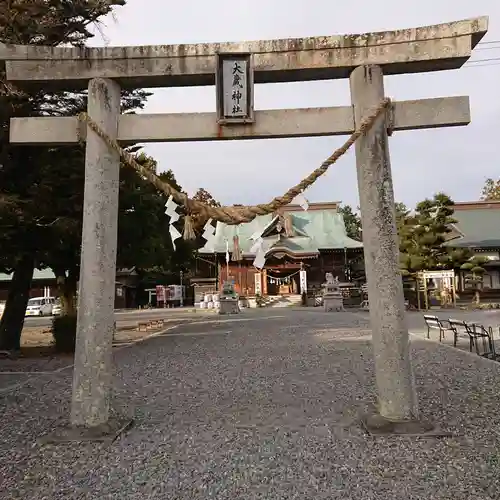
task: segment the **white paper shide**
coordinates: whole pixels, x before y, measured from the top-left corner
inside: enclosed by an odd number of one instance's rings
[[[266,260],[265,256],[266,252],[264,246],[264,242],[263,238],[259,236],[255,239],[250,251],[253,254],[255,254],[255,258],[253,262],[254,267],[261,269],[264,267]]]
[[[165,206],[166,208],[165,213],[170,219],[169,228],[172,244],[175,251],[176,249],[175,241],[183,236],[180,233],[173,224],[179,220],[180,216],[176,210],[179,205],[174,201],[172,196],[169,197]]]
[[[306,211],[309,209],[309,202],[302,193],[296,198],[296,200],[303,210]]]
[[[204,227],[204,231],[202,235],[202,237],[206,240],[207,244],[209,247],[214,245],[216,229],[217,228],[212,225],[212,219],[209,219],[205,225]]]

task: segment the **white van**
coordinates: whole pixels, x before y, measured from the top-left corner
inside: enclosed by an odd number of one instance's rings
[[[55,300],[55,302],[52,309],[52,314],[53,316],[57,316],[61,315],[62,306],[60,297]]]
[[[48,316],[52,315],[54,305],[57,300],[53,297],[37,297],[31,298],[28,302],[26,311],[25,316]]]

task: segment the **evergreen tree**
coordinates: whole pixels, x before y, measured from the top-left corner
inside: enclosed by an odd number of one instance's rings
[[[500,179],[495,180],[489,177],[485,182],[482,192],[481,200],[488,201],[500,201]]]
[[[444,244],[451,230],[450,226],[457,221],[452,217],[454,212],[453,206],[454,202],[445,193],[438,193],[431,199],[426,199],[416,205],[415,213],[410,213],[403,204],[399,204],[396,211],[396,217],[400,242],[400,254],[402,275],[410,275],[423,270],[435,270],[448,268],[450,264],[450,249]]]
[[[209,206],[214,207],[220,207],[221,205],[208,191],[203,188],[199,188],[194,195],[192,199],[203,203]],[[194,227],[197,235],[201,233],[208,219],[201,214],[198,213],[193,216]]]
[[[482,257],[474,256],[474,252],[467,248],[454,248],[445,244],[451,231],[451,225],[457,222],[453,217],[454,212],[452,200],[443,193],[437,193],[432,200],[427,199],[417,204],[415,212],[411,213],[403,203],[396,204],[396,216],[400,245],[400,258],[401,272],[403,276],[414,276],[417,272],[427,270],[453,269],[467,272],[465,278],[467,283],[471,284],[475,292],[475,301],[479,303],[479,291],[482,283],[483,267],[487,260]]]
[[[345,205],[338,208],[338,211],[343,217],[344,222],[346,230],[347,236],[357,241],[362,241],[362,228],[361,219],[358,213],[354,212],[350,205]]]
[[[83,191],[83,150],[82,146],[60,148],[30,147],[12,147],[9,143],[10,118],[17,116],[70,116],[86,109],[86,92],[76,93],[72,92],[18,91],[5,82],[5,68],[0,68],[0,77],[4,95],[0,102],[0,183],[2,190],[0,201],[0,247],[2,251],[0,258],[0,270],[13,274],[6,307],[0,323],[0,349],[18,350],[20,346],[20,338],[34,267],[42,268],[54,262],[54,255],[64,256],[66,262],[65,279],[76,281],[76,272],[68,273],[67,268],[75,270],[77,266],[79,239],[81,224],[81,199]],[[114,8],[125,4],[125,0],[111,0],[104,2],[100,0],[33,0],[29,2],[0,1],[0,41],[4,43],[56,46],[61,45],[83,45],[92,35],[88,29]],[[122,111],[132,110],[142,106],[148,94],[139,90],[123,93]]]
[[[483,276],[485,272],[484,266],[489,260],[488,258],[481,256],[472,256],[469,260],[461,265],[459,269],[466,271],[464,278],[465,278],[465,283],[471,287],[474,292],[473,301],[476,305],[480,303],[480,293],[483,282]]]

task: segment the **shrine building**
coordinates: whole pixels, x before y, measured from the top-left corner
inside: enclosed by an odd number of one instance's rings
[[[243,296],[253,296],[260,294],[265,296],[280,295],[293,295],[301,293],[300,270],[304,270],[308,290],[319,288],[325,281],[325,274],[329,272],[343,281],[352,281],[354,277],[364,278],[362,242],[348,238],[342,214],[338,211],[339,203],[311,203],[306,211],[299,205],[289,205],[274,214],[256,217],[252,222],[236,225],[217,224],[215,237],[198,251],[201,258],[213,258],[218,270],[218,284],[219,290],[226,279],[234,282],[237,293]],[[253,266],[256,255],[255,242],[258,238],[262,238],[265,255],[265,264],[261,270]]]

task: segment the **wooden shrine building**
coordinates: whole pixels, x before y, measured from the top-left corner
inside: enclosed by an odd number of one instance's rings
[[[258,217],[249,223],[231,226],[218,222],[213,241],[199,250],[200,256],[214,256],[218,267],[218,283],[220,288],[226,279],[234,280],[236,291],[243,296],[253,296],[257,293],[264,295],[280,295],[299,294],[301,290],[300,281],[300,269],[306,270],[307,290],[319,288],[325,280],[325,273],[330,272],[341,281],[351,281],[354,276],[364,275],[362,243],[348,237],[342,216],[338,211],[339,203],[311,203],[306,211],[298,205],[288,205],[275,214]],[[265,251],[265,264],[262,270],[255,268],[253,264],[256,254],[252,252],[255,241],[259,237],[263,239]]]
[[[448,237],[447,245],[454,248],[468,248],[478,255],[488,258],[489,262],[483,266],[485,270],[482,286],[483,294],[500,298],[500,201],[489,201],[455,202],[453,218],[458,222],[451,226],[452,231]],[[468,293],[472,294],[471,285],[468,285],[464,279],[466,272],[459,270],[457,288],[461,296]]]

